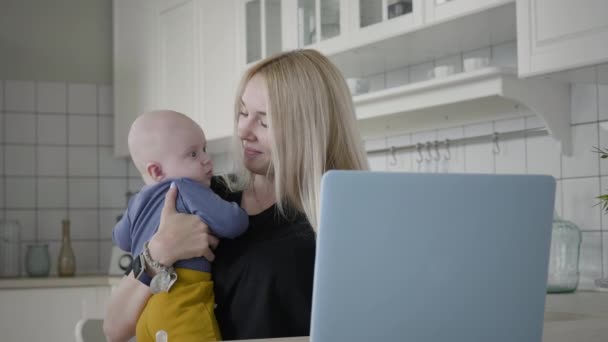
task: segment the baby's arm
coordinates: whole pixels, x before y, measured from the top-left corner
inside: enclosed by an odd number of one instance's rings
[[[237,203],[225,201],[209,188],[204,186],[197,182],[187,179],[181,179],[175,181],[179,193],[178,202],[182,201],[185,209],[190,213],[194,214],[200,217],[219,238],[234,238],[244,233],[248,226],[248,215]]]
[[[116,245],[122,250],[127,252],[131,252],[131,231],[130,226],[131,226],[128,214],[128,208],[122,216],[121,220],[116,224],[113,230],[113,240]]]

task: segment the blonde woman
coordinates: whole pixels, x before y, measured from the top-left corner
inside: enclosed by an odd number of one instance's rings
[[[213,262],[213,276],[215,283],[216,315],[222,336],[227,340],[309,335],[316,230],[318,217],[320,183],[323,173],[332,169],[368,169],[367,161],[357,127],[350,93],[338,69],[324,56],[313,50],[297,50],[276,55],[261,61],[247,71],[243,77],[236,98],[235,131],[236,171],[231,181],[215,178],[211,187],[226,199],[237,202],[249,215],[249,228],[245,234],[234,240],[219,241],[196,216],[177,213],[175,209],[175,189],[167,194],[159,229],[149,244],[152,258],[167,266],[178,260],[202,256]],[[131,271],[113,292],[104,323],[104,331],[110,340],[125,340],[133,335],[138,317],[150,294],[149,288],[136,280]]]

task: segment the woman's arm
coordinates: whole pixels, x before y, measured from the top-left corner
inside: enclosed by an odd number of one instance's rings
[[[135,335],[136,324],[140,314],[152,293],[148,287],[133,277],[132,271],[128,276],[123,277],[117,287],[113,289],[104,320],[103,330],[108,340],[113,342],[126,341]]]
[[[211,249],[216,247],[219,242],[217,238],[209,233],[209,228],[197,216],[178,213],[175,208],[177,190],[173,188],[167,192],[161,216],[159,228],[150,241],[149,246],[152,258],[166,265],[173,265],[175,261],[203,256],[211,262],[215,258]],[[151,294],[150,289],[145,285],[135,279],[131,273],[120,281],[119,285],[112,292],[104,321],[104,333],[110,341],[124,341],[135,335],[135,326],[141,312]]]

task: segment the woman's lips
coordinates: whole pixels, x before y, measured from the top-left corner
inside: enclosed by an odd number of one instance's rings
[[[245,148],[244,153],[247,156],[251,157],[256,156],[262,153],[263,152],[250,148]]]

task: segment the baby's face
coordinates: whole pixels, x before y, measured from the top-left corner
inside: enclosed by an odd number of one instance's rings
[[[213,173],[213,164],[210,157],[206,151],[206,140],[203,132],[201,128],[195,125],[189,125],[177,131],[171,133],[171,137],[167,142],[169,151],[168,155],[162,163],[163,172],[166,178],[189,178],[199,182],[209,187]]]

